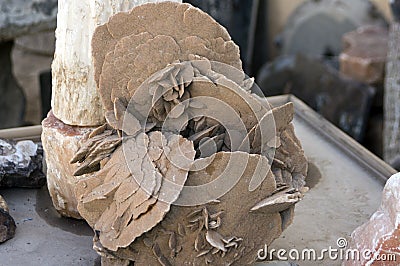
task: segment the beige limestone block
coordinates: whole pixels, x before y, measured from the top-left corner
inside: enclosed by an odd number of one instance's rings
[[[76,218],[81,218],[77,210],[77,201],[74,192],[74,188],[77,182],[85,176],[76,177],[73,174],[79,165],[75,164],[70,164],[70,161],[80,147],[80,141],[91,128],[87,127],[76,127],[67,125],[58,119],[50,112],[47,118],[42,123],[43,130],[42,137],[42,142],[45,153],[47,168],[47,178],[48,188],[54,205],[58,212],[64,216]]]

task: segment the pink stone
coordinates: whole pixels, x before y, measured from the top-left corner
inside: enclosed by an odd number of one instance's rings
[[[342,39],[345,48],[340,55],[340,70],[344,75],[362,82],[373,84],[379,83],[383,81],[385,66],[387,52],[388,38],[388,33],[387,29],[379,26],[363,26],[354,31],[345,34]]]
[[[356,229],[351,236],[350,249],[357,249],[360,253],[360,260],[348,260],[343,262],[344,266],[356,265],[393,266],[400,265],[400,173],[392,176],[387,182],[383,191],[381,205],[377,211],[372,216],[369,221]],[[363,258],[362,252],[366,250],[370,250],[373,255],[369,258]],[[383,261],[383,255],[386,256],[387,261]],[[380,262],[376,256],[382,259]],[[388,259],[391,255],[393,257],[388,260]]]

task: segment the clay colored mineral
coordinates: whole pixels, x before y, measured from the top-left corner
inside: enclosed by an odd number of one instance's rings
[[[137,265],[232,265],[243,265],[255,262],[258,250],[278,237],[292,221],[294,205],[301,200],[307,190],[304,186],[308,163],[291,123],[294,111],[291,103],[273,109],[266,100],[253,93],[254,81],[242,72],[238,48],[231,40],[226,30],[205,13],[187,4],[160,3],[147,4],[113,16],[108,23],[97,28],[92,42],[97,82],[105,109],[106,124],[95,129],[80,141],[80,146],[70,163],[81,163],[75,174],[80,178],[75,190],[79,213],[95,231],[94,248],[103,258],[104,265],[127,265],[130,261]]]
[[[58,5],[56,39],[56,49],[52,69],[53,86],[52,91],[52,109],[55,116],[68,125],[85,126],[94,126],[101,125],[104,121],[104,110],[96,86],[94,65],[92,61],[91,43],[94,31],[96,27],[108,21],[109,17],[119,12],[128,10],[135,6],[149,1],[139,0],[105,0],[77,1],[59,0]],[[37,1],[38,7],[43,4]],[[46,1],[51,3],[56,1]]]

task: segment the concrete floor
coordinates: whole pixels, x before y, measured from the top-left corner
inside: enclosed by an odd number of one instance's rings
[[[32,189],[14,189],[0,190],[0,194],[2,194],[9,206],[10,212],[16,223],[17,227],[16,234],[14,238],[0,245],[0,266],[6,266],[33,265],[31,266],[47,265],[51,266],[56,265],[98,265],[98,256],[92,248],[92,240],[93,236],[90,227],[82,221],[71,219],[62,218],[55,210],[52,205],[46,187],[40,190]]]

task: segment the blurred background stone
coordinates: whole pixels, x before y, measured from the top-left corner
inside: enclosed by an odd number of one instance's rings
[[[388,32],[386,27],[376,26],[369,26],[371,25],[361,27],[354,31],[349,32],[343,35],[342,39],[344,48],[340,55],[340,70],[343,74],[356,80],[370,84],[378,84],[383,82],[387,52],[388,38]]]
[[[0,62],[3,71],[0,75],[0,92],[2,95],[0,102],[0,128],[7,128],[20,126],[25,124],[24,116],[25,112],[25,98],[19,83],[18,85],[12,74],[12,65],[10,57],[13,45],[15,39],[24,35],[35,34],[42,31],[53,30],[56,24],[57,6],[57,0],[6,0],[0,2]],[[28,104],[27,113],[30,114],[37,111]],[[30,61],[28,64],[25,64],[25,68],[33,69]],[[28,97],[34,97],[37,95],[28,93]],[[31,122],[37,123],[35,120]]]
[[[400,22],[396,16],[396,20],[391,24],[389,32],[389,39],[385,81],[384,102],[384,159],[388,162],[392,162],[400,153],[400,78]],[[400,0],[392,0],[392,7],[399,7],[400,5]],[[395,8],[394,13],[398,12],[398,8]]]
[[[16,228],[16,225],[14,220],[9,213],[8,205],[1,195],[0,196],[0,244],[14,237]]]

